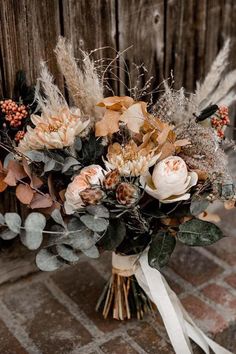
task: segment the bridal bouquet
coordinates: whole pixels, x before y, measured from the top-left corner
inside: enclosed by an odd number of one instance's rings
[[[210,245],[223,237],[222,232],[216,224],[217,216],[208,212],[208,206],[216,200],[221,200],[227,208],[234,208],[236,196],[223,147],[233,144],[224,138],[225,128],[230,125],[227,106],[234,100],[235,71],[224,76],[229,48],[228,40],[215,60],[209,73],[193,94],[185,94],[184,88],[175,91],[167,80],[162,83],[164,88],[155,104],[142,100],[142,91],[147,98],[147,92],[131,88],[127,96],[104,95],[104,73],[98,73],[96,66],[88,54],[83,53],[82,68],[78,66],[73,56],[71,45],[61,37],[55,51],[60,69],[65,78],[74,105],[70,107],[43,63],[39,83],[35,90],[34,111],[31,104],[9,100],[1,100],[1,149],[7,152],[0,166],[0,192],[9,188],[27,209],[26,218],[15,212],[7,212],[0,216],[1,232],[0,237],[6,241],[19,236],[23,244],[31,250],[39,249],[36,256],[36,264],[42,271],[53,271],[66,264],[72,264],[78,261],[80,252],[95,259],[101,252],[108,250],[113,252],[111,276],[98,302],[97,309],[101,309],[105,318],[111,313],[115,319],[142,318],[145,312],[159,310],[176,353],[192,353],[189,336],[208,354],[210,347],[216,353],[230,353],[202,333],[189,317],[161,274],[161,268],[167,264],[177,242],[193,247]]]

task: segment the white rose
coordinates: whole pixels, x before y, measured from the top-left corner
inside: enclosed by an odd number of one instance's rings
[[[188,172],[187,167],[183,159],[177,156],[171,156],[156,164],[152,175],[149,174],[141,178],[141,183],[145,189],[147,193],[158,200],[163,203],[171,203],[183,200],[188,200],[191,195],[187,191],[192,187],[196,185],[198,180],[198,176],[196,172]]]
[[[91,165],[82,169],[79,174],[73,180],[68,186],[65,195],[66,200],[64,204],[65,210],[67,214],[73,214],[75,211],[83,206],[82,200],[80,196],[80,193],[87,188],[91,187],[93,185],[99,185],[103,181],[106,171],[102,169],[102,167],[98,165]]]

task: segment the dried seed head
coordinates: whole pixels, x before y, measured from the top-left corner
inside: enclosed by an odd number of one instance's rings
[[[118,185],[120,181],[120,174],[118,170],[119,169],[115,169],[107,173],[104,179],[103,184],[105,188],[105,189],[110,190],[114,190]]]
[[[94,205],[99,204],[104,196],[104,192],[100,189],[96,187],[92,188],[88,188],[80,192],[80,196],[82,200],[85,205]]]
[[[135,185],[125,182],[123,182],[119,184],[116,190],[116,198],[119,204],[130,206],[136,203],[140,195],[139,190]]]

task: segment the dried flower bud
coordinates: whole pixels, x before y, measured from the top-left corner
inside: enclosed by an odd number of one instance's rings
[[[120,181],[120,174],[118,170],[119,169],[115,169],[107,173],[104,179],[103,184],[105,188],[105,189],[110,190],[114,190],[118,185]]]
[[[119,184],[116,190],[116,198],[119,204],[130,206],[135,203],[136,203],[139,197],[140,193],[139,194],[139,190],[135,185],[125,182],[123,182]]]
[[[80,196],[82,200],[85,205],[94,205],[99,204],[104,196],[104,192],[100,189],[96,187],[92,188],[88,188],[80,192]]]

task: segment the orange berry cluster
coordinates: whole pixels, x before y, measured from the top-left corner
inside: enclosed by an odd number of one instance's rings
[[[14,138],[15,141],[18,142],[22,139],[24,138],[25,132],[22,130],[21,130],[17,132]]]
[[[26,118],[28,114],[27,109],[25,105],[18,105],[17,103],[10,99],[2,101],[0,101],[1,112],[2,111],[5,115],[5,120],[9,122],[10,126],[14,128],[19,127],[22,123],[22,119]]]
[[[216,129],[218,137],[223,138],[224,136],[224,131],[226,126],[229,125],[230,121],[229,116],[228,107],[224,106],[220,106],[215,115],[211,118],[211,121],[212,127]]]

